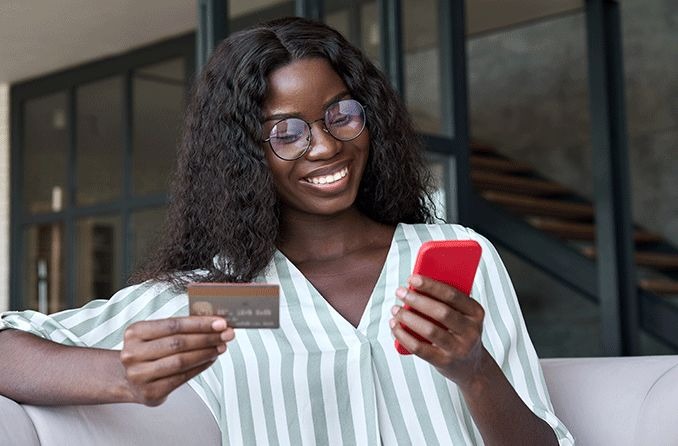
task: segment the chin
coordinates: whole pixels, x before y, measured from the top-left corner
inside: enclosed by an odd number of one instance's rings
[[[337,216],[355,209],[356,194],[352,194],[348,196],[337,197],[333,199],[315,199],[310,202],[300,202],[284,204],[284,208],[295,213],[304,214],[308,216],[319,216],[326,217]]]

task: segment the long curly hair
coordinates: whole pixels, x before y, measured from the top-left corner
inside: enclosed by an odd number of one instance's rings
[[[267,95],[267,77],[275,70],[293,61],[308,58],[325,58],[343,80],[352,96],[366,106],[370,145],[369,156],[356,201],[359,210],[375,221],[387,224],[432,222],[434,216],[432,179],[423,159],[422,145],[414,131],[411,119],[402,101],[379,70],[338,32],[323,24],[300,18],[286,18],[270,21],[231,35],[216,48],[193,87],[192,98],[186,112],[176,171],[173,179],[167,220],[159,246],[129,281],[136,282],[151,279],[171,281],[180,288],[190,281],[215,281],[238,282],[250,281],[266,268],[274,253],[279,232],[279,205],[262,144],[262,106]]]

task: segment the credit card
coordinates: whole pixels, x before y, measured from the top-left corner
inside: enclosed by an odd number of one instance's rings
[[[260,328],[279,328],[279,285],[275,284],[247,283],[190,283],[187,287],[191,315],[215,315],[224,317],[230,327],[251,329]]]

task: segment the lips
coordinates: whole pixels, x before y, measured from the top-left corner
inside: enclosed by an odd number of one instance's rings
[[[310,176],[303,178],[306,182],[318,185],[331,184],[340,180],[348,175],[348,167],[346,166],[338,170],[325,174]]]

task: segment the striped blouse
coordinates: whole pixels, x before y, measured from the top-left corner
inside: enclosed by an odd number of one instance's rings
[[[456,385],[439,374],[433,366],[413,355],[401,356],[395,350],[389,324],[391,307],[396,304],[395,289],[406,281],[413,268],[416,254],[423,241],[434,239],[474,239],[482,245],[483,253],[471,294],[486,310],[482,342],[528,407],[553,428],[561,445],[575,444],[573,438],[553,412],[536,354],[528,335],[510,279],[495,249],[486,239],[469,229],[456,225],[414,225],[398,224],[384,265],[358,326],[354,327],[337,312],[290,261],[278,250],[267,270],[255,281],[280,284],[280,329],[237,330],[235,338],[213,366],[189,382],[210,409],[220,427],[224,445],[467,445],[484,443],[465,402]],[[80,309],[68,310],[48,316],[32,311],[2,313],[0,328],[13,328],[30,332],[63,344],[121,350],[125,327],[136,321],[188,315],[188,302],[186,293],[175,293],[167,283],[147,282],[122,289],[109,300],[94,300]]]

